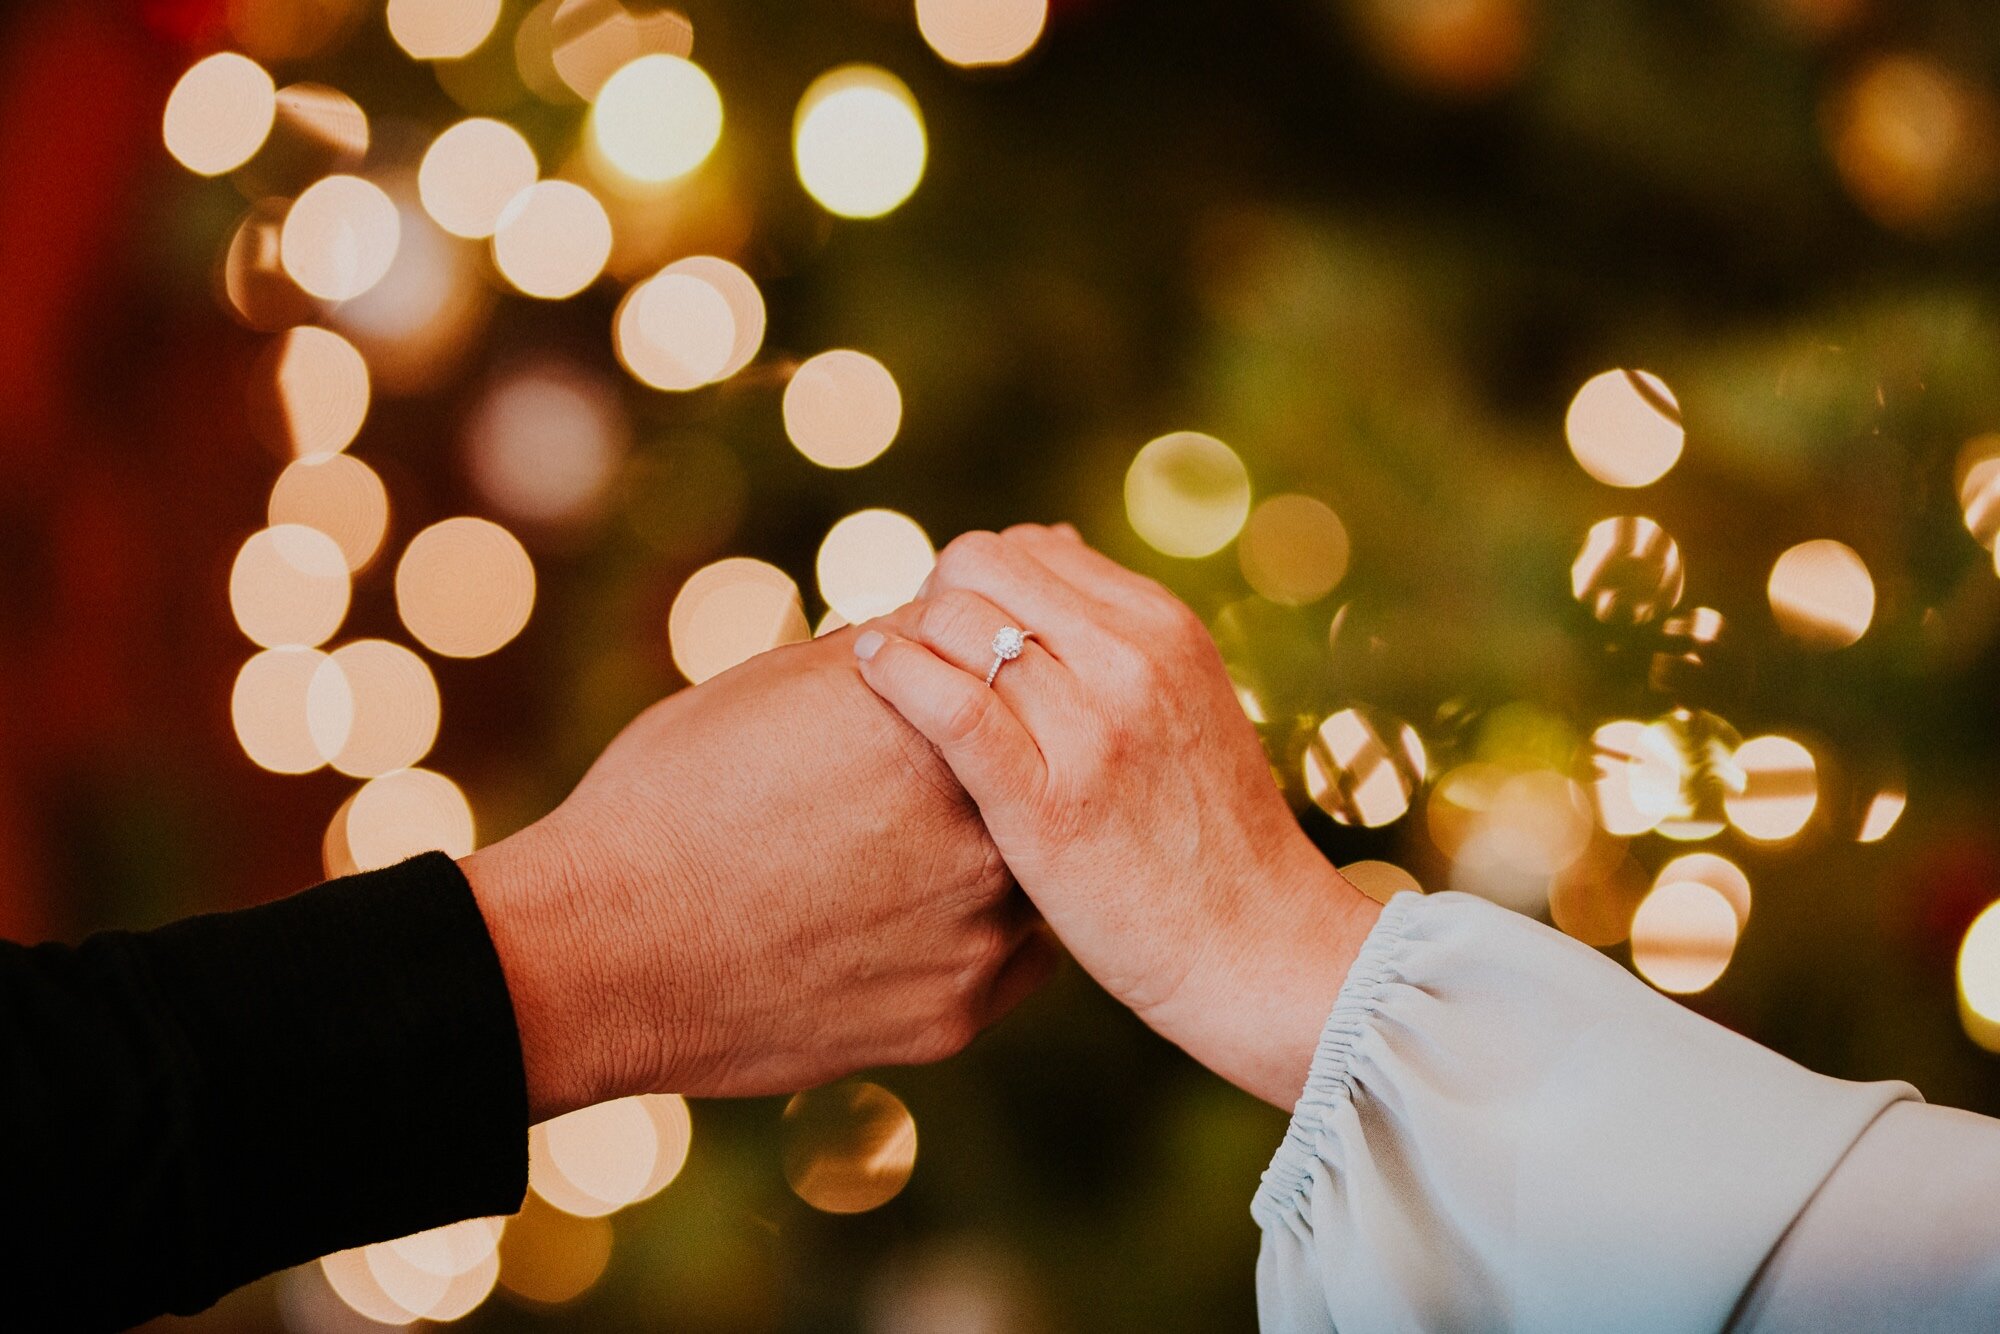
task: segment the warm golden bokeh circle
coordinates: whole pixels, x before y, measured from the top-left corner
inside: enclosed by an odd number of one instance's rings
[[[1327,596],[1346,574],[1350,553],[1348,532],[1333,509],[1312,496],[1289,494],[1270,497],[1254,507],[1242,531],[1236,552],[1246,581],[1259,595],[1286,605],[1303,606]]]
[[[1741,775],[1742,789],[1725,797],[1725,809],[1731,823],[1748,838],[1763,842],[1779,842],[1796,836],[1812,818],[1819,798],[1815,759],[1805,746],[1791,738],[1773,735],[1750,738],[1736,750],[1735,763]]]
[[[1964,936],[1957,956],[1956,977],[1961,1018],[1968,1035],[1989,1051],[2000,1052],[2000,901],[1987,906],[1975,919]]]
[[[863,466],[881,455],[895,439],[901,425],[903,407],[900,391],[892,374],[875,358],[851,349],[838,349],[817,354],[798,367],[786,385],[782,408],[787,436],[804,456],[825,468],[848,469]]]
[[[471,517],[457,517],[435,523],[415,536],[399,561],[394,582],[397,608],[404,625],[421,644],[442,656],[468,658],[491,654],[512,640],[527,624],[535,603],[536,581],[533,563],[519,540],[495,522]]]
[[[308,696],[308,724],[318,750],[335,769],[350,776],[370,778],[418,764],[429,752],[439,731],[442,699],[430,669],[417,654],[393,642],[365,638],[343,645],[329,654],[312,679]]]
[[[1685,589],[1685,571],[1678,545],[1656,522],[1640,515],[1604,519],[1591,527],[1571,571],[1572,594],[1604,623],[1641,624],[1653,620],[1676,607]]]
[[[928,153],[924,120],[913,96],[900,79],[879,67],[855,63],[829,71],[810,84],[797,106],[793,139],[795,166],[806,191],[829,212],[849,218],[874,218],[892,211],[908,198],[922,178]]]
[[[868,509],[847,516],[836,523],[821,544],[816,561],[817,582],[823,601],[851,625],[888,613],[912,600],[936,562],[935,550],[925,530],[910,517],[889,509]]]
[[[1135,531],[1154,548],[1172,557],[1195,558],[1213,554],[1238,536],[1250,514],[1251,490],[1248,471],[1234,451],[1215,437],[1195,432],[1179,432],[1152,440],[1139,451],[1125,476],[1124,493],[1127,516]]]
[[[337,631],[348,609],[351,587],[346,559],[337,543],[325,534],[296,523],[264,528],[245,541],[233,563],[229,584],[230,605],[240,628],[250,640],[265,647],[317,646]]]
[[[1785,551],[1773,565],[1766,591],[1775,617],[1782,631],[1811,649],[1826,650],[1845,648],[1859,640],[1872,622],[1876,604],[1876,588],[1866,565],[1855,550],[1837,541],[1822,539],[1802,543]]]
[[[350,571],[360,571],[371,562],[385,535],[389,516],[388,494],[380,477],[366,464],[348,454],[315,454],[294,460],[274,484],[267,510],[269,524],[296,524],[317,529],[333,539],[340,548]]]
[[[738,343],[737,315],[728,298],[709,279],[692,272],[667,270],[635,286],[622,301],[614,320],[614,344],[621,362],[634,377],[654,389],[686,392],[726,377]]]
[[[591,107],[588,130],[593,150],[613,171],[631,182],[658,186],[687,175],[706,160],[720,139],[724,118],[723,103],[713,82],[701,67],[679,55],[658,53],[641,56],[621,67],[604,82]]]
[[[489,118],[472,118],[458,122],[440,133],[425,153],[418,174],[419,195],[426,211],[444,230],[462,238],[481,239],[492,236],[507,204],[536,181],[540,169],[534,151],[520,132],[504,122]]]
[[[923,38],[940,57],[953,64],[966,67],[1002,65],[1016,61],[1033,48],[1043,32],[1048,16],[1048,0],[916,0],[916,19]]]
[[[580,1109],[535,1126],[530,1133],[530,1190],[566,1214],[586,1218],[603,1216],[657,1194],[678,1175],[690,1151],[692,1126],[685,1099],[677,1095],[651,1094],[621,1098]]]
[[[168,151],[189,170],[212,177],[232,170],[246,162],[260,149],[271,130],[276,114],[276,89],[270,74],[248,57],[225,51],[202,59],[183,74],[168,97],[163,118],[163,137]]]
[[[781,1123],[782,1157],[785,1178],[799,1198],[820,1211],[838,1214],[860,1213],[884,1205],[902,1190],[913,1171],[917,1152],[917,1128],[903,1101],[881,1086],[863,1081],[846,1081],[795,1095],[786,1106]]]
[[[366,419],[372,400],[372,378],[365,360],[353,344],[336,332],[310,324],[291,328],[271,343],[258,361],[251,385],[252,424],[276,447],[297,458],[326,455],[343,450],[356,438]]]
[[[1651,372],[1619,369],[1604,372],[1588,380],[1574,397],[1566,417],[1566,434],[1574,457],[1589,475],[1609,485],[1630,488],[1651,485],[1671,469],[1682,453],[1684,434],[1678,403],[1668,386]]]
[[[542,180],[517,193],[501,211],[492,240],[492,254],[501,273],[517,290],[532,297],[555,300],[575,295],[596,280],[609,258],[613,241],[611,222],[602,204],[584,187],[564,180]]]
[[[356,793],[347,809],[344,831],[347,851],[357,869],[370,870],[388,866],[434,849],[455,857],[467,856],[475,846],[475,826],[470,804],[456,784],[444,776],[425,769],[402,769],[373,778]]]
[[[257,765],[272,772],[287,774],[308,773],[323,766],[328,758],[312,734],[309,716],[308,693],[314,675],[327,656],[316,649],[295,646],[262,650],[246,662],[236,678],[231,699],[231,713],[235,734],[246,755]]]
[[[1631,924],[1632,963],[1644,978],[1663,991],[1684,994],[1702,991],[1717,981],[1731,960],[1740,928],[1736,909],[1724,894],[1707,884],[1689,879],[1659,884],[1640,905]]]
[[[1308,796],[1338,823],[1375,828],[1402,818],[1423,782],[1429,762],[1418,734],[1408,725],[1352,707],[1329,716],[1318,726],[1303,755],[1302,766]]]
[[[410,57],[421,60],[450,60],[465,57],[484,42],[500,16],[501,0],[387,0],[386,19],[391,36]]]
[[[346,301],[369,291],[388,273],[401,242],[401,217],[394,203],[379,185],[352,175],[331,175],[313,184],[299,196],[286,216],[281,235],[281,260],[286,271],[303,290],[325,301]]]
[[[669,616],[669,646],[675,665],[689,681],[698,684],[772,647],[810,638],[798,588],[789,575],[768,564],[746,557],[730,557],[705,566],[688,579],[674,599]]]

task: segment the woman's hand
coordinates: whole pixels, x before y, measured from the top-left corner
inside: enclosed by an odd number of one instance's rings
[[[1001,534],[971,533],[948,545],[920,599],[870,626],[854,641],[864,680],[936,745],[973,800],[1011,870],[1071,952],[1113,995],[1215,1072],[1282,1108],[1295,1103],[1340,984],[1379,908],[1337,875],[1305,837],[1284,801],[1213,643],[1195,613],[1160,586],[1087,547],[1072,529],[1021,526]],[[1007,625],[1034,632],[1023,652],[986,685],[994,633]]]

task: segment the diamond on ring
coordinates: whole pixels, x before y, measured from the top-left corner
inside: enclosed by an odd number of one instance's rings
[[[1006,626],[996,632],[991,642],[991,648],[996,657],[985,679],[986,685],[991,686],[1002,665],[1021,656],[1027,639],[1032,637],[1032,633],[1012,626]]]

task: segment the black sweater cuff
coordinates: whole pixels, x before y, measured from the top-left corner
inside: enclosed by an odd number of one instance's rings
[[[501,967],[470,886],[451,858],[433,852],[389,868],[334,881],[266,906],[179,922],[131,939],[186,1050],[193,1083],[191,1202],[183,1235],[163,1239],[183,1260],[168,1309],[195,1310],[249,1279],[329,1252],[470,1217],[515,1212],[526,1190],[528,1111],[518,1031]]]

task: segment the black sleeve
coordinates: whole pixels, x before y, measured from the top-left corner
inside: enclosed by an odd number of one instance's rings
[[[527,1102],[518,1035],[500,964],[467,881],[449,857],[431,853],[391,868],[334,881],[264,907],[194,918],[145,933],[104,933],[76,947],[0,945],[0,1202],[16,1240],[0,1247],[0,1300],[14,1329],[108,1329],[167,1312],[192,1313],[254,1277],[336,1250],[465,1218],[515,1212],[525,1191]]]

